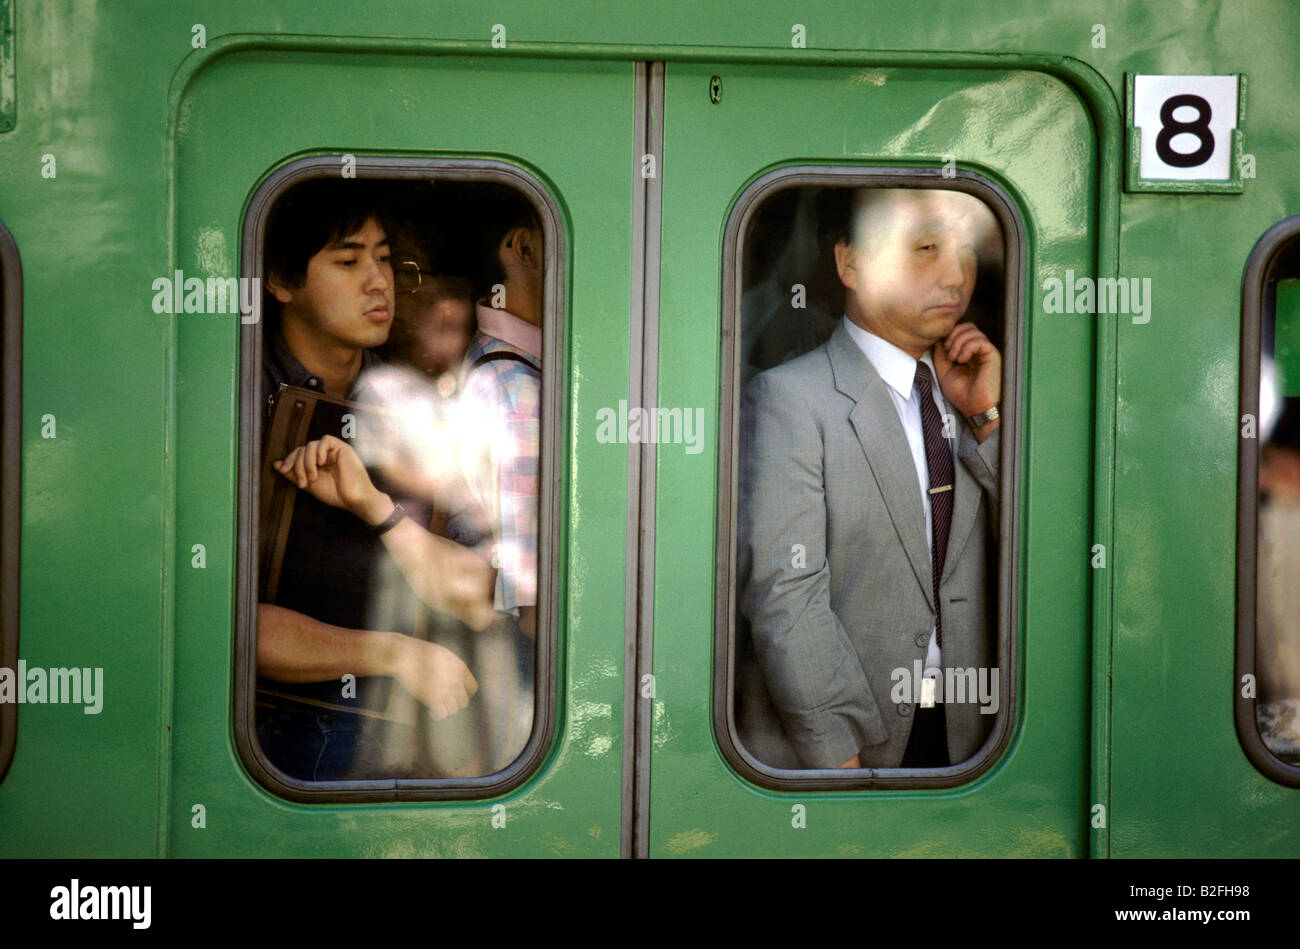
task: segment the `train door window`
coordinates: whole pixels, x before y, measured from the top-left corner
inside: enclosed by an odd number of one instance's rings
[[[736,538],[719,553],[736,578],[718,616],[734,620],[733,633],[720,629],[721,668],[733,678],[718,694],[730,715],[718,722],[732,763],[758,783],[839,779],[830,769],[853,769],[875,786],[958,783],[987,767],[1007,733],[1012,643],[1005,612],[1012,567],[997,537],[1012,534],[1011,476],[998,430],[1017,417],[1014,379],[1002,357],[1020,327],[1014,304],[1020,279],[1017,221],[1000,193],[973,175],[945,188],[932,176],[800,169],[769,175],[738,201],[727,240],[733,337],[722,405],[732,413],[734,469],[723,452],[721,483],[734,485],[734,510],[723,501],[719,536]]]
[[[21,379],[21,272],[16,246],[8,230],[0,223],[0,382],[3,397],[0,406],[0,668],[13,675],[18,668],[19,580],[21,441],[22,396]],[[12,759],[16,741],[17,705],[11,700],[0,701],[0,781],[4,776]]]
[[[1238,516],[1238,582],[1236,720],[1239,739],[1250,758],[1269,778],[1300,788],[1300,219],[1297,215],[1278,224],[1265,234],[1250,257],[1243,286],[1243,309]]]
[[[539,529],[546,530],[538,469],[544,448],[543,335],[554,336],[559,266],[555,209],[520,186],[523,176],[463,162],[461,172],[379,160],[363,166],[355,179],[325,176],[311,164],[263,189],[262,214],[249,214],[260,247],[261,312],[246,338],[245,407],[260,434],[249,446],[247,539],[256,550],[256,573],[246,583],[255,604],[243,648],[242,702],[245,760],[264,782],[320,798],[322,789],[353,798],[387,789],[434,797],[482,796],[521,781],[537,758],[553,699],[538,673],[554,654],[539,623]]]

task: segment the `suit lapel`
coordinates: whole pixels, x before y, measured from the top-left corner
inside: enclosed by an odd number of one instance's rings
[[[928,603],[933,607],[931,564],[925,533],[924,511],[910,448],[886,385],[840,323],[829,340],[828,351],[836,388],[855,402],[849,419],[866,458],[904,550]]]

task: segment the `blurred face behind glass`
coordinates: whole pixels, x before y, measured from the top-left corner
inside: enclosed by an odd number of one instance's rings
[[[853,322],[918,358],[936,342],[946,337],[965,313],[974,288],[977,262],[975,248],[986,227],[993,222],[992,213],[977,198],[960,192],[911,189],[878,189],[875,194],[855,195],[851,242],[838,244],[835,250],[837,270],[846,290],[846,314]]]
[[[470,344],[473,325],[473,304],[466,299],[444,298],[431,304],[425,303],[413,320],[410,356],[413,363],[425,372],[435,375],[451,372],[458,366]],[[424,294],[417,293],[412,296],[418,302]]]
[[[428,256],[414,244],[406,244],[394,258],[397,312],[392,341],[407,352],[407,357],[414,366],[433,376],[442,376],[456,369],[468,348],[473,334],[473,304],[471,300],[447,296],[444,280],[434,275]]]
[[[389,342],[400,350],[404,350],[410,345],[414,323],[422,305],[414,295],[421,283],[423,273],[428,273],[430,268],[427,256],[404,239],[402,243],[395,249],[392,258],[394,277],[396,311]]]

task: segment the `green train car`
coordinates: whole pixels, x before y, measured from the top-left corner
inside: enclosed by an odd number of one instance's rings
[[[1286,0],[1234,4],[1007,2],[992,5],[846,0],[810,5],[570,4],[130,2],[0,0],[0,302],[3,306],[3,625],[0,629],[0,855],[11,857],[387,856],[700,857],[794,856],[1275,857],[1300,853],[1300,178],[1294,176],[1297,17]],[[432,243],[423,263],[386,223],[391,256],[353,239],[372,280],[418,296],[428,274],[454,278],[494,194],[524,201],[534,244],[510,244],[535,289],[531,498],[531,591],[513,601],[521,686],[507,696],[491,667],[470,661],[480,693],[446,718],[357,713],[364,727],[406,728],[438,759],[296,775],[266,745],[267,569],[322,560],[276,503],[293,491],[268,471],[275,418],[261,374],[300,298],[274,258],[278,213],[322,180],[366,194]],[[887,191],[899,207],[962,207],[975,235],[961,245],[965,297],[938,310],[970,321],[1000,355],[995,478],[985,524],[959,482],[953,518],[973,523],[977,602],[946,595],[941,609],[985,631],[985,657],[944,712],[953,749],[955,703],[978,701],[980,736],[953,761],[907,764],[882,753],[785,761],[758,751],[746,731],[761,683],[788,700],[775,653],[808,659],[790,628],[762,628],[766,596],[857,595],[937,604],[941,584],[833,553],[851,522],[826,453],[761,469],[747,462],[757,397],[845,336],[858,224],[838,237],[825,226],[839,206],[857,214]],[[929,706],[919,672],[936,613],[893,631],[918,660],[867,699],[890,736]],[[449,766],[445,728],[495,701],[517,714],[515,737]],[[761,502],[813,525],[809,538],[773,533],[790,570],[759,590],[753,538]],[[772,423],[793,445],[818,445],[812,425]],[[359,669],[393,703],[401,676]],[[861,518],[888,534],[896,528],[863,500]],[[374,303],[366,314],[387,327],[394,304]],[[469,550],[429,527],[438,550]],[[798,506],[821,491],[827,517]]]

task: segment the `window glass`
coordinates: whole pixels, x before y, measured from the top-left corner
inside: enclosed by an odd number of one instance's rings
[[[1280,251],[1264,283],[1259,343],[1258,468],[1255,625],[1256,725],[1267,749],[1285,764],[1300,765],[1300,242],[1293,240]]]
[[[499,184],[444,181],[315,178],[291,187],[276,200],[267,217],[262,267],[258,576],[255,730],[262,752],[274,768],[298,782],[479,777],[499,772],[521,755],[532,731],[534,712],[543,291],[547,249],[539,211],[521,192]]]
[[[994,408],[1006,412],[1002,365],[1007,301],[1004,238],[998,218],[981,199],[960,190],[799,185],[772,191],[755,206],[740,237],[736,547],[734,731],[745,751],[764,766],[781,769],[939,769],[972,760],[991,733],[1005,694],[997,629],[1000,424]]]

